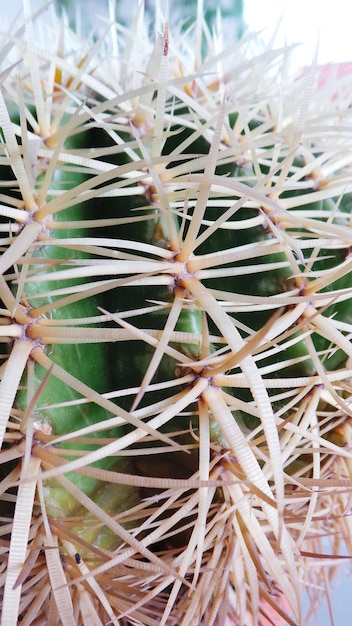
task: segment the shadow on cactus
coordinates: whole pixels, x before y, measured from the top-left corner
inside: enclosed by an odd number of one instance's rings
[[[101,40],[85,43],[57,23],[53,14],[27,17],[24,29],[13,33],[2,47],[1,136],[1,333],[4,346],[1,369],[0,399],[2,536],[2,624],[121,624],[160,625],[274,623],[303,624],[301,597],[307,588],[313,605],[330,592],[325,584],[346,549],[350,552],[351,424],[351,198],[350,93],[334,84],[318,87],[319,67],[297,77],[288,74],[290,50],[264,49],[253,55],[254,37],[248,35],[229,49],[220,48],[221,32],[210,33],[202,20],[185,32],[156,23],[161,34],[152,43],[141,3],[128,31],[113,24]],[[36,47],[44,28],[52,47]]]

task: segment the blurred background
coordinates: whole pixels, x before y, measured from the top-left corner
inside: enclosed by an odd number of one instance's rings
[[[316,51],[318,63],[352,61],[351,25],[350,14],[352,10],[347,0],[334,0],[334,4],[317,0],[203,0],[206,20],[210,26],[215,24],[217,12],[221,11],[225,26],[225,31],[229,39],[239,37],[245,30],[256,31],[266,42],[274,37],[276,45],[299,43],[295,55],[297,66],[310,64]],[[138,0],[51,0],[59,14],[64,10],[72,27],[83,34],[93,30],[96,35],[103,32],[107,25],[107,20],[113,18],[122,23],[128,24],[138,4]],[[172,20],[187,26],[196,13],[197,0],[170,0],[169,4]],[[5,0],[2,0],[1,25],[8,24],[22,5],[22,0],[13,0],[5,5]],[[151,18],[156,4],[162,7],[166,4],[166,0],[145,0],[145,7]],[[46,4],[46,0],[29,0],[33,9]]]

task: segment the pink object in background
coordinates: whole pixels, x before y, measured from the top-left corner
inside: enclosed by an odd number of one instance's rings
[[[287,619],[279,615],[279,614],[263,597],[260,601],[259,620],[255,626],[275,626],[288,626],[295,623],[292,617],[292,611],[288,602],[284,596],[277,593],[273,598],[273,604],[280,608],[287,617]],[[236,618],[228,616],[225,621],[220,623],[216,622],[217,626],[253,626],[253,617],[250,611],[247,610],[244,623],[241,624]],[[291,618],[292,621],[287,621]]]
[[[260,603],[260,626],[287,626],[288,624],[287,620],[281,617],[272,607],[267,601],[262,599]],[[275,604],[279,605],[283,611],[287,613],[289,617],[292,613],[289,604],[284,595],[282,595],[275,597]],[[252,618],[250,614],[248,614],[248,626],[252,626]]]
[[[332,82],[337,82],[338,80],[341,84],[340,89],[332,94],[334,99],[339,95],[345,91],[352,91],[352,69],[352,62],[341,62],[339,63],[330,63],[325,65],[320,69],[318,83],[318,88],[325,86]],[[346,78],[346,81],[342,80],[343,78],[350,76],[350,78]]]

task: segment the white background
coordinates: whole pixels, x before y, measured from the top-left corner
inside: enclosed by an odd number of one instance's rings
[[[348,0],[244,0],[245,21],[249,24],[250,30],[260,30],[266,28],[271,35],[278,26],[278,42],[283,43],[286,38],[287,43],[303,42],[297,54],[297,62],[304,65],[312,61],[316,47],[319,41],[318,63],[323,63],[335,61],[352,61],[352,3]]]

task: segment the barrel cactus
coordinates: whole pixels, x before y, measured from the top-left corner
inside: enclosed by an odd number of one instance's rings
[[[113,23],[101,39],[83,42],[52,14],[31,14],[29,0],[23,0],[24,23],[3,39],[0,105],[1,149],[1,321],[3,344],[0,391],[0,414],[2,626],[20,624],[231,625],[271,623],[303,624],[301,595],[307,591],[313,604],[327,593],[326,583],[352,541],[349,512],[351,477],[351,240],[351,95],[346,78],[322,83],[318,66],[296,75],[290,73],[289,48],[255,50],[255,38],[248,34],[228,48],[222,46],[220,20],[210,33],[199,9],[196,23],[183,30],[168,25],[167,16],[157,15],[151,38],[141,2],[128,29]]]

